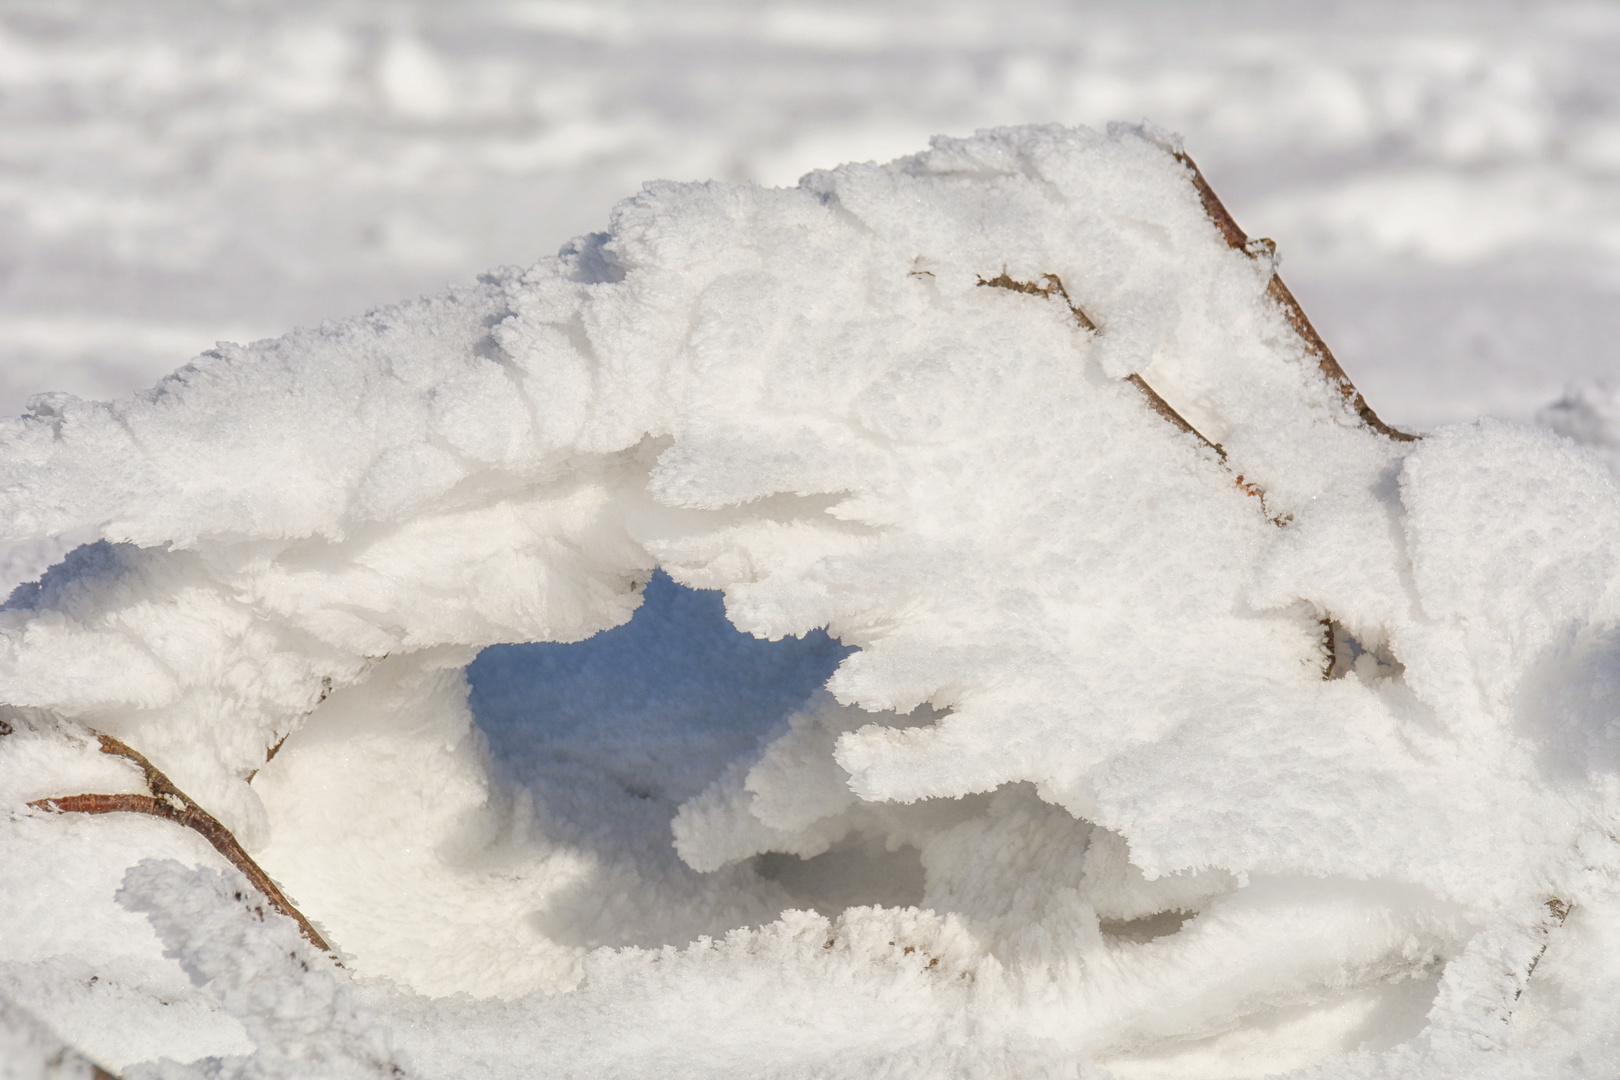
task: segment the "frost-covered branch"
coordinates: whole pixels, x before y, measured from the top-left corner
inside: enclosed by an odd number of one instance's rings
[[[1043,297],[1060,296],[1083,330],[1092,333],[1098,332],[1098,326],[1070,296],[1057,273],[1043,273],[1040,284],[1015,280],[1005,271],[992,279],[978,278],[978,286],[1000,288]],[[1223,446],[1212,441],[1196,428],[1137,372],[1132,372],[1125,380],[1141,394],[1155,413],[1185,434],[1190,435],[1216,454],[1224,464],[1228,458]],[[1236,485],[1247,494],[1260,499],[1264,509],[1264,491],[1237,474]],[[1283,518],[1273,518],[1273,524],[1283,524]]]
[[[1350,379],[1313,326],[1296,299],[1277,273],[1272,273],[1267,289],[1268,295],[1276,302],[1329,383],[1334,386],[1366,426],[1391,439],[1398,441],[1413,441],[1420,437],[1392,427],[1381,420]],[[1268,238],[1250,239],[1238,225],[1213,190],[1192,158],[1183,151],[1177,150],[1175,158],[1190,171],[1193,182],[1209,218],[1230,246],[1255,258],[1275,256],[1275,243]]]
[[[84,794],[35,800],[29,806],[56,812],[76,812],[89,814],[134,813],[163,818],[193,830],[204,838],[260,891],[275,910],[293,920],[306,940],[331,955],[331,947],[241,846],[229,830],[182,791],[144,756],[117,738],[101,733],[96,733],[102,752],[130,760],[140,768],[151,794]]]

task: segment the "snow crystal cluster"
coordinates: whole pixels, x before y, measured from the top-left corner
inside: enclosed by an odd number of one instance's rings
[[[1366,425],[1275,302],[1272,261],[1226,243],[1171,142],[1154,130],[1043,127],[944,139],[912,158],[811,173],[796,188],[654,183],[554,259],[489,274],[472,287],[250,346],[222,345],[135,398],[108,404],[46,394],[0,429],[0,520],[13,543],[68,536],[85,542],[0,609],[0,789],[10,818],[0,834],[0,992],[128,1076],[1243,1076],[1295,1070],[1322,1077],[1612,1074],[1607,1004],[1619,988],[1620,493],[1598,457],[1547,431],[1485,421],[1397,440]],[[140,790],[136,771],[96,750],[90,730],[125,740],[228,826],[340,951],[342,969],[307,946],[193,835],[154,818],[50,813],[29,802],[79,792]],[[720,590],[735,636],[697,590]]]

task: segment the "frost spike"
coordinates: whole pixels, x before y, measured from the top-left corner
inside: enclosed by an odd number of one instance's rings
[[[1266,292],[1276,302],[1329,383],[1337,390],[1365,426],[1395,441],[1415,441],[1420,437],[1392,427],[1381,420],[1356,387],[1316,331],[1296,299],[1277,273],[1272,273]],[[1243,251],[1252,258],[1275,250],[1275,245],[1267,240],[1250,241],[1215,194],[1195,162],[1184,151],[1176,151],[1175,159],[1188,169],[1208,217],[1233,249]]]
[[[151,794],[83,794],[30,801],[29,806],[54,812],[76,812],[90,814],[126,812],[158,817],[175,822],[200,834],[262,893],[272,908],[294,921],[305,939],[331,956],[334,950],[277,887],[269,877],[246,852],[228,829],[187,796],[143,755],[114,737],[96,732],[102,752],[130,760],[140,768]]]

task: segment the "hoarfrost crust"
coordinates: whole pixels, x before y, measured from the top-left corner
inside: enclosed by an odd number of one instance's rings
[[[1042,128],[989,131],[896,162],[811,173],[796,188],[654,183],[557,257],[444,295],[247,347],[222,345],[138,398],[109,405],[51,396],[0,428],[0,516],[9,538],[98,537],[0,609],[0,686],[9,705],[124,738],[233,829],[365,974],[394,980],[355,992],[433,1074],[524,1075],[590,1060],[612,1075],[1041,1071],[1184,1054],[1213,1068],[1290,1023],[1306,1064],[1344,1051],[1397,1052],[1323,1067],[1344,1076],[1393,1063],[1464,1076],[1482,1054],[1561,1052],[1556,1017],[1587,1015],[1579,992],[1538,1001],[1528,977],[1564,987],[1557,934],[1609,947],[1588,921],[1548,927],[1546,902],[1608,905],[1615,857],[1609,712],[1619,498],[1595,460],[1551,437],[1486,423],[1399,444],[1362,427],[1266,294],[1272,266],[1225,245],[1162,132]],[[824,627],[859,651],[765,743],[683,788],[640,792],[563,761],[538,780],[491,772],[460,671],[484,645],[581,639],[629,620],[658,567],[686,586],[720,590],[737,628],[772,641]],[[252,1069],[289,1055],[230,950],[202,944],[212,878],[144,865],[123,891],[185,965],[247,996],[220,1001],[261,1046]],[[903,903],[806,913],[759,859],[774,855],[921,867],[921,895]],[[19,817],[7,835],[14,865],[43,862],[56,830],[70,830],[104,877],[136,860],[79,822]],[[19,808],[34,781],[0,742],[0,786]],[[1164,421],[1128,378],[1149,383],[1207,442]],[[1068,296],[984,287],[1053,276]],[[1519,1036],[1520,997],[1552,1026]],[[1344,664],[1324,652],[1327,626],[1346,633]],[[429,1002],[462,990],[514,1003]]]
[[[193,982],[218,1000],[223,1011],[240,1020],[257,1051],[249,1058],[216,1059],[188,1069],[171,1062],[129,1071],[130,1080],[146,1077],[178,1080],[182,1077],[311,1078],[396,1077],[406,1075],[395,1061],[387,1030],[354,1003],[345,979],[328,959],[300,938],[290,922],[277,918],[243,876],[235,872],[187,868],[171,860],[144,860],[128,872],[116,898],[128,909],[146,913],[164,944],[165,955],[177,960]]]

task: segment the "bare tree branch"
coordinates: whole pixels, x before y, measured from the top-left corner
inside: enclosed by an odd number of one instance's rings
[[[1316,331],[1296,299],[1279,276],[1273,272],[1266,291],[1278,305],[1310,355],[1315,358],[1323,375],[1367,427],[1393,440],[1414,441],[1418,436],[1393,428],[1381,420],[1354,385]],[[1253,259],[1276,251],[1274,243],[1267,239],[1251,240],[1237,224],[1209,185],[1196,164],[1186,153],[1178,151],[1175,158],[1189,170],[1207,215],[1221,233],[1230,247],[1243,251]]]
[[[1060,296],[1083,329],[1091,333],[1099,332],[1097,325],[1070,297],[1057,274],[1043,273],[1040,283],[1015,281],[1005,270],[993,279],[978,278],[978,286],[999,288],[1044,297]],[[1142,394],[1154,412],[1181,431],[1194,437],[1215,453],[1224,465],[1227,460],[1226,450],[1220,444],[1212,442],[1191,424],[1138,373],[1133,373],[1125,379]],[[1236,475],[1235,482],[1244,493],[1260,499],[1264,511],[1264,493],[1257,485],[1247,482],[1242,475]],[[1283,525],[1283,519],[1271,518],[1274,524]]]
[[[84,794],[36,800],[30,806],[55,812],[74,812],[90,814],[134,813],[163,818],[191,829],[202,836],[261,892],[273,908],[296,923],[302,935],[312,944],[331,955],[332,948],[241,846],[229,830],[187,796],[140,753],[112,736],[96,733],[102,752],[130,760],[141,769],[150,794]]]

